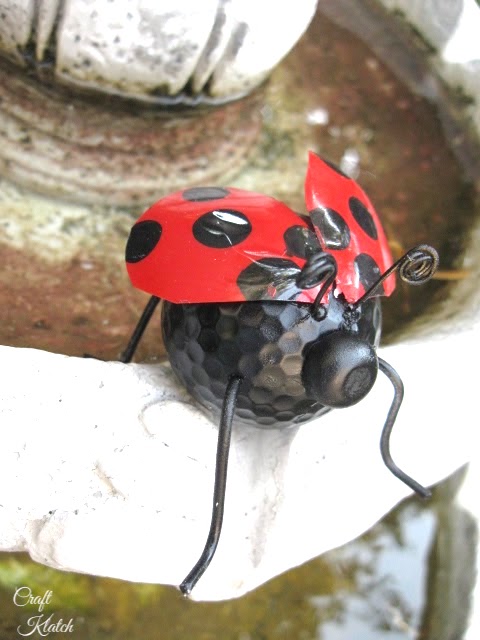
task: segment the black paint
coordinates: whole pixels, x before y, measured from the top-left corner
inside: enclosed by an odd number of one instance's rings
[[[229,191],[226,189],[218,187],[195,187],[184,190],[182,193],[183,198],[188,201],[195,202],[207,201],[212,200],[221,199],[229,195]]]
[[[251,223],[243,213],[232,209],[217,209],[206,213],[197,219],[194,224],[192,230],[194,236],[197,241],[206,246],[212,248],[227,248],[238,244],[247,238],[252,229]]]
[[[313,223],[319,230],[325,244],[325,248],[333,250],[339,250],[347,248],[350,242],[350,231],[347,224],[342,216],[336,211],[330,208],[324,207],[319,207],[309,212]]]
[[[127,242],[125,256],[126,262],[131,263],[139,262],[151,253],[158,243],[162,234],[162,228],[159,222],[149,220],[145,220],[135,224],[132,228]]]
[[[365,205],[356,197],[351,197],[349,200],[349,207],[354,218],[365,233],[374,240],[378,240],[378,234],[376,226],[372,216]]]
[[[361,283],[366,291],[377,282],[382,275],[379,267],[374,259],[368,254],[363,253],[356,256],[354,262],[355,268]],[[376,295],[384,295],[384,288],[382,283],[377,290]]]
[[[294,225],[286,230],[284,234],[284,238],[288,254],[304,259],[306,259],[313,254],[319,251],[320,247],[316,234],[312,230],[300,225]]]

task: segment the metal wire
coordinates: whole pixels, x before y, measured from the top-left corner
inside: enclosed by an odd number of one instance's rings
[[[326,311],[321,302],[325,294],[334,283],[337,273],[337,265],[336,261],[332,255],[322,251],[320,251],[308,257],[305,264],[297,278],[297,286],[302,289],[310,289],[323,283],[312,305],[312,316],[319,320],[326,316]]]
[[[378,357],[379,368],[387,377],[393,385],[394,391],[394,396],[382,431],[380,443],[380,449],[383,460],[388,469],[398,478],[424,499],[431,497],[431,491],[420,484],[408,475],[396,465],[392,458],[390,451],[390,436],[399,410],[403,399],[404,390],[401,378],[392,366],[382,359]]]
[[[382,283],[394,272],[399,271],[400,278],[405,282],[412,285],[420,285],[431,279],[437,270],[439,262],[439,257],[437,251],[429,245],[421,244],[411,249],[392,265],[365,293],[365,294],[354,303],[350,305],[351,310],[355,309],[368,299],[375,295]]]
[[[121,355],[120,362],[125,363],[129,363],[133,357],[140,340],[160,300],[161,299],[155,296],[151,296],[134,330],[127,346]]]
[[[199,559],[193,568],[179,586],[180,591],[186,596],[188,596],[209,565],[214,555],[219,541],[223,520],[228,461],[233,419],[238,393],[242,378],[234,375],[229,381],[226,390],[223,404],[218,436],[213,503],[210,529],[204,549]]]

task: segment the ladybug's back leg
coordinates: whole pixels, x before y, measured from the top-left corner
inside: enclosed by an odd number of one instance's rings
[[[127,345],[120,358],[120,362],[127,363],[131,362],[137,347],[150,320],[160,300],[160,298],[156,296],[151,296],[135,328]]]

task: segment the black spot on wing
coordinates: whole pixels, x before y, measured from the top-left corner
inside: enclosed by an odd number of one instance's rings
[[[216,187],[194,187],[183,191],[182,195],[184,199],[190,201],[195,202],[213,200],[219,199],[223,198],[229,194],[229,191],[227,189]]]
[[[196,240],[207,247],[214,248],[227,248],[238,244],[247,238],[252,230],[251,224],[247,217],[241,212],[231,209],[215,209],[199,217],[195,222],[192,229],[193,234]]]
[[[319,243],[314,231],[300,225],[294,225],[287,229],[284,234],[284,238],[287,250],[289,254],[305,259],[312,255],[320,250]]]
[[[358,275],[359,279],[365,290],[367,290],[376,283],[382,274],[379,267],[374,259],[369,255],[361,252],[354,260],[355,269]],[[377,290],[377,295],[383,295],[384,291],[383,284]]]
[[[342,216],[334,210],[326,207],[319,207],[309,212],[313,223],[319,230],[325,244],[325,247],[332,250],[338,250],[345,249],[350,244],[350,231],[347,224]]]
[[[287,259],[279,258],[265,258],[251,264],[241,272],[237,279],[237,283],[244,296],[248,300],[291,300],[295,298],[300,291],[296,284],[296,280],[301,270],[294,262]]]
[[[359,225],[368,236],[375,240],[378,238],[378,234],[376,226],[372,216],[365,205],[360,200],[355,197],[351,197],[349,200],[349,208],[354,218]]]
[[[150,220],[146,220],[136,223],[132,228],[127,242],[125,256],[126,262],[131,263],[135,263],[142,260],[151,253],[158,243],[161,237],[162,229],[160,223]]]

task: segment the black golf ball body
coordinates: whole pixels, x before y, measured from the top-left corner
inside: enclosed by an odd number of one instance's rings
[[[326,316],[320,320],[314,318],[312,304],[291,302],[255,301],[236,303],[175,304],[163,302],[162,323],[163,336],[173,371],[192,395],[218,421],[228,381],[234,374],[242,377],[235,413],[235,421],[265,428],[280,428],[303,423],[330,410],[308,394],[302,376],[306,353],[323,336],[344,328],[346,303],[331,295],[326,307]],[[364,302],[357,310],[356,321],[347,328],[350,333],[376,347],[380,341],[381,321],[381,309],[378,297]]]

